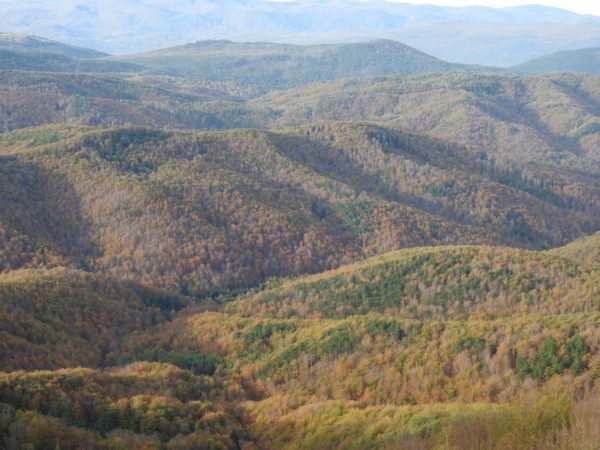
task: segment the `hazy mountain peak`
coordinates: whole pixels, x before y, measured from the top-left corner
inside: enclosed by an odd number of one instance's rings
[[[527,5],[511,8],[462,7],[458,8],[379,1],[340,0],[332,1],[309,0],[286,2],[259,0],[228,0],[224,1],[202,0],[175,1],[137,0],[79,2],[75,0],[52,1],[48,0],[9,1],[3,2],[0,30],[39,34],[66,42],[119,54],[140,52],[211,39],[227,39],[237,41],[261,41],[288,42],[296,44],[359,41],[376,38],[395,39],[445,60],[492,65],[511,65],[559,50],[600,45],[600,18],[537,5]]]
[[[39,52],[55,54],[76,58],[92,58],[106,56],[106,54],[94,50],[72,46],[48,39],[36,36],[29,35],[21,33],[0,33],[0,49],[4,50],[24,52]]]
[[[527,73],[562,72],[578,72],[596,74],[600,74],[600,47],[592,47],[558,52],[528,61],[513,67],[514,70]]]

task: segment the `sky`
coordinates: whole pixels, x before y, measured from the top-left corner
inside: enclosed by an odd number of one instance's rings
[[[600,0],[386,0],[401,3],[426,4],[431,4],[447,6],[469,6],[476,5],[494,7],[501,7],[516,6],[526,4],[538,4],[565,9],[584,14],[590,14],[600,16]]]

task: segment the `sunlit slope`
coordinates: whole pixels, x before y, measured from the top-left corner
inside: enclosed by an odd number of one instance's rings
[[[562,256],[590,266],[600,266],[600,233],[596,233],[595,235],[579,239],[572,243],[560,248],[551,250],[547,253]]]
[[[600,295],[597,266],[542,252],[487,246],[447,246],[399,250],[316,275],[266,282],[262,288],[238,296],[218,311],[188,309],[150,328],[128,330],[134,332],[103,348],[103,363],[117,368],[0,373],[0,396],[4,435],[20,445],[75,447],[77,442],[93,447],[141,448],[162,445],[172,448],[332,448],[433,448],[450,443],[451,448],[534,448],[541,443],[549,447],[558,439],[580,449],[594,439],[594,396],[580,401],[571,409],[571,396],[588,388],[600,371],[598,339]],[[104,313],[100,305],[113,303],[95,296],[94,307],[81,298],[83,291],[106,296],[115,290],[132,306],[131,289],[143,303],[150,293],[134,289],[136,285],[67,271],[48,274],[21,272],[5,275],[0,284],[0,294],[6,282],[12,296],[35,312],[41,303],[46,315],[37,319],[47,325],[28,328],[81,331],[77,324],[91,312],[97,317],[88,331],[106,317],[128,317],[118,306]],[[76,305],[61,315],[74,318],[61,324],[50,317],[57,292],[68,298],[73,289],[81,293]],[[17,284],[25,279],[28,295],[36,301],[28,303]],[[25,359],[32,354],[26,349],[15,354]],[[564,426],[577,419],[577,429]]]
[[[368,314],[372,312],[415,319],[452,320],[474,318],[486,319],[535,314],[545,315],[595,311],[600,305],[600,287],[597,268],[544,253],[493,247],[439,247],[402,250],[317,275],[283,282],[279,287],[259,292],[229,306],[230,310],[244,315],[285,318],[290,316],[335,318]]]
[[[251,437],[247,431],[248,415],[239,407],[239,395],[227,391],[221,380],[194,374],[171,365],[151,363],[137,363],[123,367],[103,370],[78,368],[47,371],[0,373],[0,410],[2,414],[1,437],[8,448],[28,448],[41,449],[58,447],[68,449],[86,448],[91,449],[130,449],[167,448],[171,449],[206,448],[232,449]],[[228,384],[235,387],[235,381]]]
[[[285,280],[272,280],[257,291],[244,294],[226,305],[223,312],[192,313],[127,340],[119,355],[131,359],[152,348],[176,352],[198,350],[221,357],[223,361],[264,386],[266,398],[246,405],[256,416],[255,429],[269,445],[294,448],[294,443],[338,442],[345,448],[354,448],[350,438],[376,441],[378,446],[437,441],[440,430],[452,423],[480,423],[476,427],[498,448],[526,439],[512,422],[518,417],[559,411],[557,392],[583,389],[600,371],[598,340],[600,289],[597,267],[541,252],[495,247],[462,247],[416,248],[390,253],[317,275]],[[548,429],[532,427],[526,434],[539,433],[537,440],[543,439]],[[319,423],[326,423],[327,435],[313,441],[314,433],[319,434]],[[456,448],[467,448],[456,425]],[[520,404],[525,389],[531,395]],[[380,415],[396,418],[391,424]],[[381,431],[371,434],[370,425]]]

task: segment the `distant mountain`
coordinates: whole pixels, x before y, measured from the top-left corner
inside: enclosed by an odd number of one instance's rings
[[[447,63],[410,47],[394,41],[378,40],[365,43],[303,46],[267,43],[236,43],[229,41],[205,41],[148,53],[117,58],[112,60],[139,65],[160,73],[212,80],[227,80],[258,85],[267,88],[280,88],[339,78],[393,74],[414,74],[426,72],[442,72],[468,68],[468,66]]]
[[[540,57],[512,67],[512,69],[519,72],[530,73],[561,72],[578,72],[594,74],[600,74],[600,46],[593,48],[589,48],[558,52],[547,56]]]
[[[404,75],[428,72],[445,72],[453,70],[492,71],[497,69],[473,65],[451,64],[395,41],[383,39],[359,43],[316,45],[299,45],[268,43],[240,43],[224,40],[202,41],[145,53],[116,57],[92,52],[92,56],[85,57],[87,50],[71,47],[32,36],[3,34],[8,44],[0,47],[0,70],[9,70],[49,72],[136,74],[183,77],[199,81],[230,81],[258,86],[262,89],[284,88],[340,78],[398,74]]]
[[[81,72],[114,73],[139,72],[143,69],[132,64],[101,59],[108,55],[94,50],[72,46],[34,36],[5,33],[0,33],[0,70],[38,71],[45,72]]]
[[[556,51],[600,45],[600,18],[575,14],[567,11],[541,6],[528,6],[500,9],[477,7],[457,8],[384,2],[380,0],[364,1],[355,0],[274,2],[265,0],[191,0],[186,2],[138,0],[108,1],[79,4],[71,0],[53,1],[49,0],[27,1],[8,0],[3,3],[0,18],[0,30],[41,35],[83,46],[119,54],[140,52],[207,39],[230,39],[238,41],[268,41],[302,43],[345,42],[381,38],[398,40],[444,60],[489,65],[511,65]]]
[[[9,33],[0,33],[0,50],[16,52],[38,54],[42,53],[45,54],[58,55],[64,57],[76,59],[88,59],[108,56],[104,53],[90,49],[77,47],[69,45],[35,36],[29,35]]]

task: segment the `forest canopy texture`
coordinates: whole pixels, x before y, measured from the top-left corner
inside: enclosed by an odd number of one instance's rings
[[[559,64],[581,54],[552,56],[511,71],[448,63],[391,40],[318,47],[213,41],[118,57],[37,38],[2,34],[0,46],[0,448],[15,449],[546,449],[589,450],[599,446],[600,306],[600,77],[583,71],[545,73],[546,63]]]

